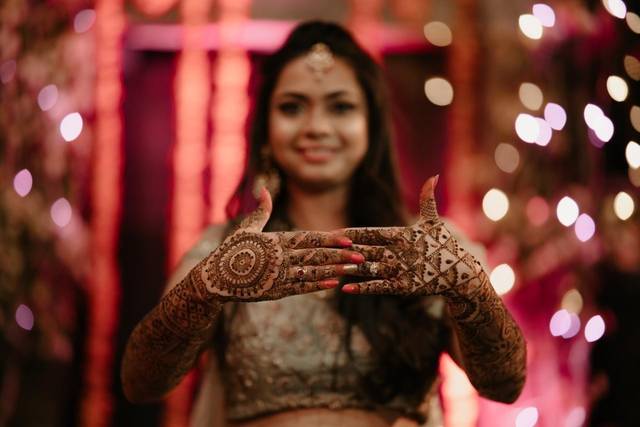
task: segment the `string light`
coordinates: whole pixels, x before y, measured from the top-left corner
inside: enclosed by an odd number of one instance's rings
[[[452,85],[444,78],[434,77],[429,79],[425,82],[424,89],[427,98],[434,104],[440,106],[444,106],[448,105],[452,102],[454,94]]]
[[[637,132],[640,132],[640,107],[634,105],[630,110],[630,120],[633,127]]]
[[[526,82],[520,85],[519,90],[519,96],[520,100],[525,107],[531,110],[536,111],[542,106],[543,100],[543,94],[540,88],[536,85],[532,83]]]
[[[588,320],[585,326],[584,333],[585,339],[589,342],[594,342],[601,338],[604,334],[606,329],[605,323],[603,319],[600,315],[595,315]]]
[[[530,14],[524,14],[519,16],[519,27],[522,33],[527,37],[534,40],[537,40],[541,38],[543,34],[543,28],[542,24],[539,19],[535,16]]]
[[[534,427],[538,421],[539,415],[537,407],[528,407],[521,410],[518,414],[516,418],[515,425],[517,427]]]
[[[576,237],[581,241],[585,242],[591,239],[595,233],[595,223],[591,217],[587,214],[582,213],[577,219],[575,223],[574,229]]]
[[[570,321],[568,329],[560,336],[566,340],[572,338],[578,334],[580,330],[581,324],[579,317],[574,313],[569,313],[569,317]]]
[[[552,130],[549,124],[545,120],[540,118],[536,118],[539,128],[539,132],[535,142],[537,145],[544,146],[548,145],[552,137]]]
[[[614,211],[616,215],[620,219],[624,221],[631,217],[635,209],[635,205],[632,197],[628,193],[621,191],[615,196],[614,201]]]
[[[432,44],[436,46],[442,47],[450,45],[452,42],[452,33],[449,27],[444,22],[434,21],[429,23],[425,24],[424,29],[424,34],[426,39]]]
[[[47,111],[51,109],[56,103],[58,99],[58,90],[56,85],[51,84],[44,87],[40,90],[38,94],[37,99],[38,104],[42,111]]]
[[[563,296],[561,302],[561,307],[571,313],[579,314],[583,307],[583,299],[579,291],[575,288],[567,291]]]
[[[640,187],[640,168],[633,168],[629,167],[628,170],[628,176],[629,180],[633,186],[638,187]]]
[[[629,28],[634,32],[640,34],[640,16],[632,12],[628,12],[626,15],[626,21]]]
[[[74,18],[74,24],[73,22],[75,32],[79,33],[83,33],[89,31],[92,27],[95,22],[96,16],[96,12],[92,9],[85,9],[78,12]]]
[[[499,265],[494,268],[490,275],[490,281],[494,289],[498,295],[503,295],[510,291],[513,287],[515,283],[515,274],[512,268],[508,264],[504,263]]]
[[[627,98],[628,92],[628,86],[624,79],[615,75],[613,75],[608,77],[606,84],[607,90],[612,99],[618,102],[622,102]]]
[[[626,147],[625,152],[625,156],[628,163],[631,168],[635,169],[640,168],[640,145],[634,141],[629,141]]]
[[[558,131],[563,129],[566,123],[567,117],[565,110],[559,105],[554,103],[549,103],[545,105],[544,113],[544,117],[545,121],[549,124],[552,129]]]
[[[83,128],[83,122],[82,118],[80,114],[76,112],[65,115],[60,123],[59,130],[62,137],[65,141],[70,142],[78,138]]]
[[[601,141],[605,143],[609,141],[613,136],[614,130],[613,122],[605,115],[601,108],[593,104],[586,104],[583,114],[584,119],[588,127],[594,131],[596,137]]]
[[[625,70],[629,77],[636,81],[640,80],[640,61],[633,56],[627,54],[624,58],[623,62]]]
[[[52,205],[50,210],[50,214],[53,221],[57,226],[62,228],[66,226],[70,223],[72,215],[72,209],[68,201],[64,198],[58,198]]]
[[[19,196],[24,197],[29,194],[32,188],[33,179],[31,174],[28,169],[23,169],[15,175],[13,182],[14,189]]]
[[[21,328],[29,331],[33,329],[34,323],[34,316],[32,310],[27,306],[23,304],[20,304],[17,309],[15,313],[15,318],[16,322]]]
[[[555,14],[553,10],[549,5],[542,3],[537,3],[539,4],[534,4],[532,8],[533,14],[536,18],[538,18],[542,26],[547,27],[553,27],[555,23]]]
[[[535,117],[524,113],[520,113],[516,119],[515,126],[516,132],[519,138],[523,141],[529,143],[534,143],[537,139],[540,133],[540,126],[538,122]]]
[[[579,208],[577,204],[574,200],[567,196],[565,196],[558,203],[556,211],[559,222],[563,225],[567,227],[573,225],[577,219],[579,214]]]
[[[493,221],[498,221],[504,217],[507,213],[509,208],[509,201],[504,192],[494,188],[488,191],[485,195],[482,202],[483,211],[488,218]]]
[[[549,324],[549,329],[552,336],[561,336],[566,333],[569,329],[571,325],[571,317],[569,311],[562,309],[555,312],[551,318]]]
[[[494,158],[497,165],[502,171],[509,173],[513,173],[517,168],[519,164],[520,156],[518,150],[513,146],[509,144],[505,143],[501,143],[495,148]]]
[[[624,19],[627,13],[627,9],[625,3],[621,0],[603,0],[603,4],[608,12],[613,16],[620,19]]]

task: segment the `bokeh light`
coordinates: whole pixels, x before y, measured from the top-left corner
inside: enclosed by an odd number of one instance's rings
[[[605,115],[602,109],[594,104],[587,104],[584,109],[583,114],[584,119],[586,124],[592,129],[597,128],[599,119]]]
[[[625,149],[625,156],[628,163],[630,167],[635,169],[640,167],[640,145],[634,141],[629,141]]]
[[[513,145],[505,143],[501,143],[495,148],[494,158],[498,168],[505,172],[509,173],[513,173],[517,168],[519,164],[520,158],[519,152]]]
[[[424,86],[425,93],[428,99],[435,105],[444,106],[448,105],[452,102],[454,94],[452,86],[445,78],[435,77],[427,80]]]
[[[629,77],[636,81],[640,80],[640,61],[635,57],[630,55],[626,55],[623,62],[624,66],[626,72]]]
[[[78,137],[82,131],[83,126],[83,122],[82,118],[80,114],[76,112],[65,115],[60,124],[59,129],[61,135],[65,141],[70,142],[78,138]]]
[[[498,295],[503,295],[510,291],[513,287],[515,283],[515,274],[512,268],[508,264],[504,263],[499,265],[494,268],[490,275],[490,281],[494,289]]]
[[[426,39],[432,44],[436,46],[442,47],[450,45],[452,42],[452,33],[448,25],[442,22],[436,21],[425,24],[424,29],[424,34]]]
[[[20,304],[17,309],[15,313],[15,319],[17,324],[22,328],[26,330],[32,330],[34,323],[34,317],[33,313],[29,307],[23,304]]]
[[[632,125],[637,132],[640,132],[640,107],[634,105],[630,110],[630,120]]]
[[[603,3],[608,12],[613,16],[620,19],[624,19],[627,13],[627,9],[625,3],[621,0],[603,0]]]
[[[624,221],[630,218],[635,210],[635,206],[633,198],[629,194],[625,192],[621,191],[615,196],[614,201],[614,211],[616,215],[620,219]]]
[[[629,89],[627,84],[625,80],[619,76],[615,75],[612,75],[607,78],[606,86],[608,92],[612,99],[618,102],[622,102],[627,98]]]
[[[520,15],[518,23],[521,31],[526,37],[536,40],[541,38],[543,34],[543,28],[542,24],[539,19],[535,16],[530,14],[524,14]]]
[[[567,291],[563,296],[561,302],[561,307],[571,313],[579,314],[583,307],[583,299],[581,293],[576,289],[574,288]]]
[[[591,239],[595,233],[596,228],[595,223],[591,217],[587,214],[583,213],[577,219],[575,223],[574,229],[576,236],[580,241],[585,242]]]
[[[0,79],[4,85],[5,84],[9,83],[13,78],[16,72],[17,65],[15,60],[7,60],[0,65]]]
[[[574,313],[569,313],[570,321],[569,328],[560,336],[563,338],[568,339],[572,338],[577,335],[580,331],[581,323],[578,315]]]
[[[556,213],[558,219],[561,224],[567,227],[573,225],[577,219],[579,214],[579,209],[578,205],[574,200],[567,196],[566,196],[561,199],[557,205]]]
[[[536,118],[539,126],[539,132],[535,142],[537,145],[544,146],[548,145],[552,137],[552,130],[549,124],[545,120],[540,118]]]
[[[33,182],[32,176],[28,169],[23,169],[15,175],[13,182],[14,189],[19,196],[24,197],[31,191]]]
[[[485,195],[482,202],[483,211],[487,217],[493,221],[498,221],[504,217],[507,213],[509,208],[509,201],[505,193],[495,188],[488,191]]]
[[[540,133],[540,127],[536,117],[531,115],[522,113],[516,118],[515,127],[516,132],[519,138],[525,142],[530,143],[534,143],[538,137]]]
[[[601,141],[606,143],[612,138],[614,131],[613,122],[605,115],[601,108],[593,104],[586,104],[583,115],[585,122],[590,129],[592,129],[596,137]],[[600,147],[601,145],[593,144]]]
[[[37,97],[37,101],[39,106],[43,111],[47,111],[51,109],[56,103],[58,99],[58,90],[56,85],[51,84],[42,88],[39,92]]]
[[[534,196],[527,202],[526,209],[526,214],[529,220],[533,225],[538,226],[542,225],[548,220],[550,212],[549,206],[545,199],[539,196]]]
[[[549,5],[542,3],[537,3],[539,4],[534,4],[532,8],[533,14],[540,22],[544,27],[553,27],[555,23],[555,14],[553,10]]]
[[[83,33],[91,29],[91,28],[95,22],[96,16],[96,12],[92,9],[85,9],[77,13],[74,19],[74,28],[75,32],[79,33]]]
[[[58,198],[52,205],[50,210],[50,214],[53,221],[56,225],[60,227],[64,227],[70,223],[72,215],[72,210],[70,205],[68,201],[64,198]]]
[[[550,125],[552,129],[557,130],[562,130],[566,124],[567,116],[565,111],[560,105],[553,103],[549,103],[545,106],[544,113],[544,118],[546,122]]]
[[[586,411],[582,406],[578,406],[571,409],[566,417],[564,427],[583,427],[584,423],[586,419]]]
[[[569,329],[571,325],[571,317],[569,311],[562,309],[555,312],[551,318],[549,324],[549,329],[553,337],[554,336],[560,336],[566,333]]]
[[[626,16],[626,21],[629,28],[634,32],[640,34],[640,16],[632,12],[628,12]]]
[[[604,319],[599,315],[595,315],[588,320],[586,324],[584,329],[584,333],[585,339],[589,342],[594,342],[601,338],[604,334],[606,329]]]
[[[538,420],[539,415],[537,407],[526,407],[520,411],[516,417],[515,424],[516,427],[534,427]]]
[[[532,83],[526,82],[520,85],[519,90],[519,98],[523,105],[527,108],[535,111],[539,109],[542,105],[543,101],[543,94],[540,88],[536,85]]]

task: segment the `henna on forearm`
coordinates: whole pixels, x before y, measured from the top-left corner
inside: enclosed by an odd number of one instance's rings
[[[223,304],[213,300],[205,301],[196,286],[203,284],[198,280],[202,262],[188,274],[186,278],[165,295],[160,302],[134,329],[129,339],[123,360],[121,373],[124,393],[131,402],[141,402],[157,400],[161,398],[177,385],[187,372],[193,367],[200,352],[210,339]]]
[[[438,217],[433,192],[421,198],[421,219],[410,227],[362,228],[345,229],[345,233],[354,243],[353,249],[363,254],[367,262],[359,265],[354,275],[369,277],[367,281],[343,286],[343,291],[350,293],[408,295],[424,296],[439,295],[445,297],[452,317],[462,358],[462,363],[471,381],[481,394],[492,399],[504,402],[513,402],[521,392],[526,374],[526,344],[519,328],[494,290],[480,263],[460,245]]]

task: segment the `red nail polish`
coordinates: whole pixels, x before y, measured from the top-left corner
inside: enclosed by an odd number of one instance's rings
[[[343,237],[338,240],[338,244],[343,247],[350,247],[354,244],[353,243],[350,238]]]
[[[342,290],[343,292],[353,294],[357,294],[359,293],[359,289],[357,285],[350,284],[342,286]]]
[[[362,254],[358,253],[354,253],[349,256],[350,261],[356,263],[363,263],[365,260],[364,256]]]
[[[327,279],[329,280],[324,280],[320,282],[320,287],[323,289],[328,289],[335,288],[339,283],[339,281],[334,279]]]

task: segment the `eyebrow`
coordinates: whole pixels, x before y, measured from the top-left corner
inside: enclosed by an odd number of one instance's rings
[[[294,91],[287,91],[276,95],[279,97],[291,97],[300,100],[307,100],[308,96],[302,93]],[[331,92],[325,95],[324,94],[324,98],[329,100],[339,98],[343,96],[351,95],[356,96],[350,92],[346,90],[336,90],[338,91]]]

